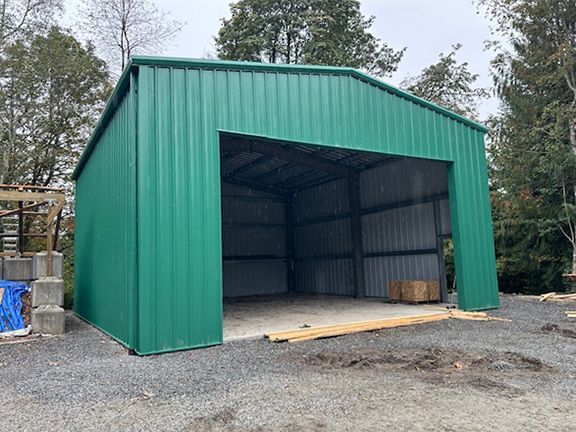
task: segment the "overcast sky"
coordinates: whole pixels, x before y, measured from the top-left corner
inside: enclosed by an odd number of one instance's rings
[[[396,49],[408,47],[398,70],[393,77],[385,80],[397,86],[407,75],[416,75],[425,67],[436,62],[439,52],[448,53],[454,43],[461,43],[464,47],[459,51],[458,60],[469,62],[471,71],[480,75],[478,84],[482,86],[491,86],[489,65],[491,54],[484,51],[484,41],[490,37],[488,23],[485,17],[477,12],[472,0],[361,0],[361,7],[364,14],[376,16],[372,31],[374,35],[383,40]],[[163,55],[183,57],[204,57],[208,54],[215,54],[213,37],[220,27],[220,18],[229,16],[229,0],[157,0],[156,4],[162,9],[171,13],[172,17],[186,22],[186,26]],[[482,104],[480,110],[483,120],[489,114],[496,111],[497,102],[493,99]],[[73,13],[78,0],[67,0],[69,16]]]

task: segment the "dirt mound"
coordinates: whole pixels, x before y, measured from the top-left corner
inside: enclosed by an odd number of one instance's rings
[[[513,352],[491,353],[484,355],[472,355],[457,351],[435,348],[422,350],[408,350],[394,353],[374,351],[352,352],[322,352],[302,357],[304,363],[309,366],[334,369],[341,368],[369,369],[376,368],[385,368],[430,371],[453,369],[493,370],[500,371],[518,370],[537,371],[545,367],[540,360]]]
[[[550,332],[558,334],[561,336],[572,338],[576,338],[576,332],[572,330],[562,328],[555,324],[547,323],[540,329],[545,332]]]

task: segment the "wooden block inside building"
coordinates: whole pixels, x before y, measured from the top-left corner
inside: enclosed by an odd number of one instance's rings
[[[430,280],[396,280],[389,282],[389,299],[393,301],[398,301],[414,303],[431,302],[440,302],[440,289],[438,281]]]

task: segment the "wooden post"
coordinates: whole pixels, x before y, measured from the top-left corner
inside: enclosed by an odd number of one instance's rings
[[[58,214],[56,222],[55,230],[54,234],[53,249],[55,252],[57,249],[57,245],[59,237],[60,225],[61,225],[62,209],[61,209]]]
[[[349,196],[351,215],[351,233],[353,252],[353,272],[355,288],[355,296],[360,298],[365,296],[365,284],[363,260],[362,228],[360,195],[359,178],[359,174],[356,172],[349,177]]]
[[[286,247],[287,263],[287,277],[288,293],[291,293],[295,291],[295,266],[294,235],[295,231],[294,228],[293,211],[294,193],[286,199],[285,204]]]
[[[23,220],[24,216],[23,209],[23,201],[18,201],[18,242],[17,244],[18,246],[16,251],[19,256],[24,250],[24,227]]]

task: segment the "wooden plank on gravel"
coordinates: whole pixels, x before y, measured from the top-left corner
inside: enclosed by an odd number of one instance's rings
[[[264,335],[265,337],[274,342],[286,341],[290,339],[302,338],[310,336],[318,337],[321,333],[342,332],[341,334],[347,334],[347,332],[352,332],[376,330],[382,328],[389,328],[412,324],[416,321],[421,322],[429,322],[438,320],[438,317],[445,320],[449,317],[448,313],[440,313],[438,314],[431,314],[410,316],[398,317],[367,321],[363,321],[344,324],[294,330],[290,331],[275,332]]]
[[[540,297],[540,302],[543,302],[556,295],[556,293],[554,292],[548,292],[550,293],[542,294]]]
[[[341,328],[328,331],[324,331],[306,336],[291,338],[287,340],[289,343],[293,343],[316,339],[322,338],[339,336],[344,335],[370,331],[380,330],[388,328],[395,328],[405,326],[421,324],[444,320],[450,318],[445,315],[432,315],[425,318],[418,319],[384,323],[348,328],[350,327],[344,326]]]

